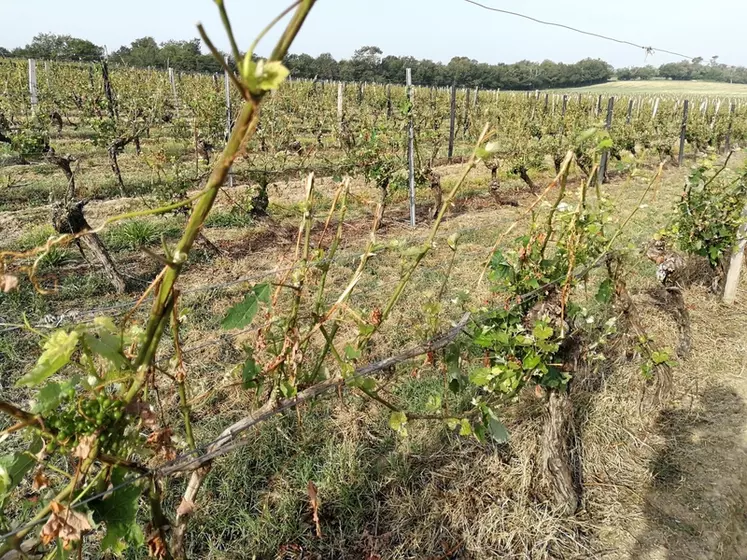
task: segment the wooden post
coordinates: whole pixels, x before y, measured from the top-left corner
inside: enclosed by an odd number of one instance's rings
[[[568,97],[566,94],[564,94],[562,100],[561,116],[564,117],[567,111]]]
[[[168,75],[172,91],[173,100],[177,117],[178,119],[180,115],[179,110],[179,102],[177,94],[175,79],[174,72],[174,68],[168,67]]]
[[[598,97],[597,101],[596,110],[596,115],[598,118],[601,114],[602,106],[602,96],[601,93]]]
[[[632,97],[629,101],[626,119],[626,124],[630,124],[631,123],[634,100]]]
[[[358,101],[359,105],[362,104],[364,97],[364,84],[359,82],[358,87]]]
[[[450,127],[449,132],[448,155],[449,162],[451,163],[453,156],[455,135],[456,103],[456,85],[451,85],[450,110]]]
[[[711,121],[710,127],[712,130],[715,126],[720,109],[721,105],[721,99],[719,98],[715,106],[714,111],[713,117]]]
[[[415,205],[415,188],[414,165],[414,132],[413,109],[412,105],[414,100],[412,84],[411,69],[406,67],[406,77],[407,93],[409,102],[408,115],[408,171],[410,206],[410,225],[414,228],[416,224]]]
[[[655,119],[656,116],[658,111],[659,103],[659,98],[657,97],[654,102],[654,104],[652,114],[652,120]]]
[[[386,98],[387,118],[391,120],[393,114],[392,105],[391,92],[391,88],[390,84],[386,84]]]
[[[477,86],[475,87],[474,98],[474,104],[473,104],[475,108],[478,106],[478,102],[479,86]]]
[[[232,127],[232,114],[230,92],[230,79],[229,75],[226,70],[224,73],[224,90],[225,94],[226,116],[226,121],[224,135],[224,141],[228,142],[227,141],[231,133]],[[228,62],[228,59],[225,60]]]
[[[32,114],[36,113],[38,102],[37,75],[36,70],[36,63],[35,59],[28,59],[28,66],[29,86],[31,106]]]
[[[464,108],[463,131],[463,137],[466,138],[468,133],[469,123],[469,114],[470,98],[470,94],[471,90],[465,87],[465,103]]]
[[[700,109],[701,115],[701,116],[705,116],[707,112],[708,106],[708,98],[706,98],[702,101]]]
[[[107,104],[110,118],[114,120],[118,115],[118,113],[115,106],[114,95],[109,75],[108,64],[106,60],[101,61],[102,73],[102,77],[105,95],[107,100]]]
[[[605,149],[602,153],[598,173],[598,184],[601,184],[605,182],[607,167],[609,156],[609,150]],[[608,101],[605,128],[608,132],[611,127],[614,107],[614,97],[610,97]]]
[[[733,101],[730,101],[729,115],[729,119],[725,141],[725,150],[727,153],[731,151],[731,138],[733,121],[733,117],[735,110],[735,105]]]
[[[544,97],[544,113],[546,114],[548,110],[549,100],[549,94],[546,93]]]
[[[685,140],[686,132],[687,122],[689,110],[689,100],[685,99],[683,107],[683,117],[680,135],[680,139],[678,161],[678,165],[681,166],[684,161]]]
[[[747,205],[745,205],[742,214],[742,222],[738,231],[737,242],[732,251],[729,269],[727,275],[723,299],[724,303],[732,305],[736,298],[736,293],[739,282],[744,255],[745,246],[747,243]]]
[[[342,133],[343,119],[344,114],[343,111],[344,84],[343,82],[342,82],[338,82],[337,103],[337,108],[338,128],[341,134]]]
[[[230,136],[232,128],[232,113],[230,93],[230,79],[228,71],[224,71],[224,86],[226,110],[226,119],[224,135],[224,141],[227,142]],[[228,186],[233,188],[233,178],[232,174],[228,174]],[[228,68],[228,57],[226,57],[226,64]]]

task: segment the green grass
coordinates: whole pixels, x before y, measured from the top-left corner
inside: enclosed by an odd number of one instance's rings
[[[107,247],[112,250],[135,250],[145,247],[152,246],[160,242],[161,238],[177,238],[181,231],[181,226],[173,219],[162,219],[158,221],[137,220],[137,219],[112,226],[104,233],[104,241]]]
[[[747,96],[747,84],[732,84],[720,82],[688,81],[658,80],[647,80],[643,81],[616,81],[579,88],[564,89],[555,91],[566,93],[588,93],[626,95],[675,95],[732,96]]]
[[[255,222],[249,212],[235,206],[228,210],[218,210],[211,212],[206,221],[204,226],[211,228],[242,228],[251,226]]]

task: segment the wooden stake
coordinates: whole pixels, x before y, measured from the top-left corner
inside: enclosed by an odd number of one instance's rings
[[[732,251],[729,270],[727,275],[723,299],[724,303],[731,305],[735,300],[743,262],[745,246],[747,243],[747,204],[741,213],[743,222],[738,231],[737,242]]]
[[[451,88],[450,111],[450,127],[449,132],[448,155],[449,162],[451,163],[453,156],[455,135],[456,113],[456,86],[452,84]]]
[[[684,100],[683,114],[683,118],[681,127],[680,138],[679,152],[678,159],[678,165],[681,166],[684,161],[685,140],[686,132],[687,122],[689,111],[689,100]]]
[[[408,116],[409,120],[408,129],[408,173],[409,185],[410,207],[410,225],[414,228],[416,224],[415,205],[415,189],[414,166],[414,131],[413,110],[412,105],[414,101],[411,72],[411,68],[406,68],[406,78],[407,92],[409,103]]]
[[[28,66],[29,86],[31,105],[32,114],[36,113],[38,102],[37,77],[36,68],[36,63],[35,59],[28,59]]]
[[[602,154],[598,174],[598,184],[601,184],[605,182],[607,167],[609,156],[609,150],[605,149]],[[610,97],[608,101],[605,129],[609,131],[611,127],[614,107],[614,97]]]

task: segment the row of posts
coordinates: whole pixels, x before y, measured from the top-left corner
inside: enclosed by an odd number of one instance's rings
[[[411,68],[406,68],[406,81],[408,104],[408,174],[410,221],[412,228],[416,225],[415,201],[414,142],[413,102],[414,102]],[[724,298],[725,303],[734,303],[747,241],[747,205],[742,213],[746,221],[739,229],[738,244],[734,247],[725,285]],[[453,158],[456,124],[456,99],[457,87],[453,85],[450,92],[450,107],[448,153],[449,161]],[[35,59],[28,59],[28,79],[32,113],[36,113],[38,105],[37,71]],[[678,164],[683,165],[686,140],[687,122],[691,103],[686,99],[683,103],[683,109],[679,143]],[[225,71],[224,79],[226,112],[225,136],[226,142],[233,126],[230,90],[230,75]],[[605,180],[610,151],[605,150],[601,157],[598,179],[600,183]],[[179,103],[173,68],[168,68],[168,74],[174,100],[175,110],[179,116]],[[338,85],[338,94],[337,109],[340,126],[343,120],[343,103],[344,85],[341,81]],[[614,109],[615,97],[609,97],[605,125],[606,131],[611,128]],[[730,118],[725,141],[727,153],[731,148],[731,135],[732,123],[735,107],[732,101],[729,111]],[[387,84],[387,115],[391,118],[392,108],[390,88]],[[633,110],[634,100],[630,99],[627,110],[626,124],[630,124]],[[561,114],[566,115],[568,96],[563,94]],[[465,107],[465,128],[467,121],[470,91],[468,89]],[[596,113],[598,117],[601,113],[602,95],[597,98]],[[658,111],[659,99],[654,102],[652,118],[655,118]],[[549,94],[545,94],[545,110],[548,110]],[[701,107],[703,113],[707,108],[707,99]],[[475,93],[474,104],[478,103],[478,89]],[[229,185],[233,184],[233,177],[229,173]],[[716,113],[721,105],[718,101]],[[539,90],[535,93],[539,99]]]
[[[456,127],[456,99],[457,89],[454,84],[450,89],[450,109],[448,150],[447,154],[449,159],[453,158]],[[35,59],[28,59],[28,65],[29,87],[32,112],[36,112],[38,104],[37,74],[36,63]],[[684,100],[678,157],[678,164],[682,165],[684,161],[684,152],[686,140],[686,128],[690,104],[689,100]],[[230,79],[227,71],[224,76],[226,111],[226,120],[225,135],[226,141],[230,134],[232,126],[232,113],[230,93]],[[167,69],[176,111],[179,117],[179,103],[173,67]],[[341,81],[338,85],[338,99],[337,104],[338,120],[342,124],[343,112],[343,101],[344,85]],[[406,68],[406,74],[407,96],[411,107],[414,100],[411,76],[411,68]],[[611,128],[615,97],[610,97],[608,101],[605,129]],[[725,141],[725,148],[728,152],[731,147],[731,118],[735,109],[734,103],[730,103],[730,119]],[[609,154],[605,152],[602,156],[600,164],[600,177],[605,177]],[[630,98],[626,119],[626,125],[631,122],[634,100]],[[387,84],[387,115],[391,116],[392,107],[390,89]],[[597,117],[601,114],[602,95],[598,95],[596,110]],[[467,99],[465,105],[465,127],[467,121],[470,90],[467,90]],[[562,102],[562,114],[565,114],[568,99],[567,95],[563,95]],[[656,117],[659,101],[658,97],[654,103],[652,118]],[[475,89],[474,105],[477,104],[479,89]],[[548,106],[549,94],[545,94],[545,110]],[[410,114],[410,128],[412,124],[412,118]],[[407,134],[415,134],[410,129]],[[539,98],[539,90],[535,93]],[[707,107],[707,99],[703,105]],[[410,175],[415,175],[411,169]],[[532,93],[527,91],[528,96]]]

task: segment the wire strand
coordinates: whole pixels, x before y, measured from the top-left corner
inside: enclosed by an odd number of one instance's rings
[[[478,2],[474,0],[463,0],[466,2],[486,10],[505,14],[521,18],[544,25],[556,27],[564,29],[581,34],[635,47],[644,50],[648,54],[652,54],[658,52],[664,53],[690,60],[696,58],[677,52],[650,46],[641,45],[627,40],[619,39],[598,33],[583,30],[568,25],[555,22],[545,21],[531,16],[508,10],[492,7]]]

